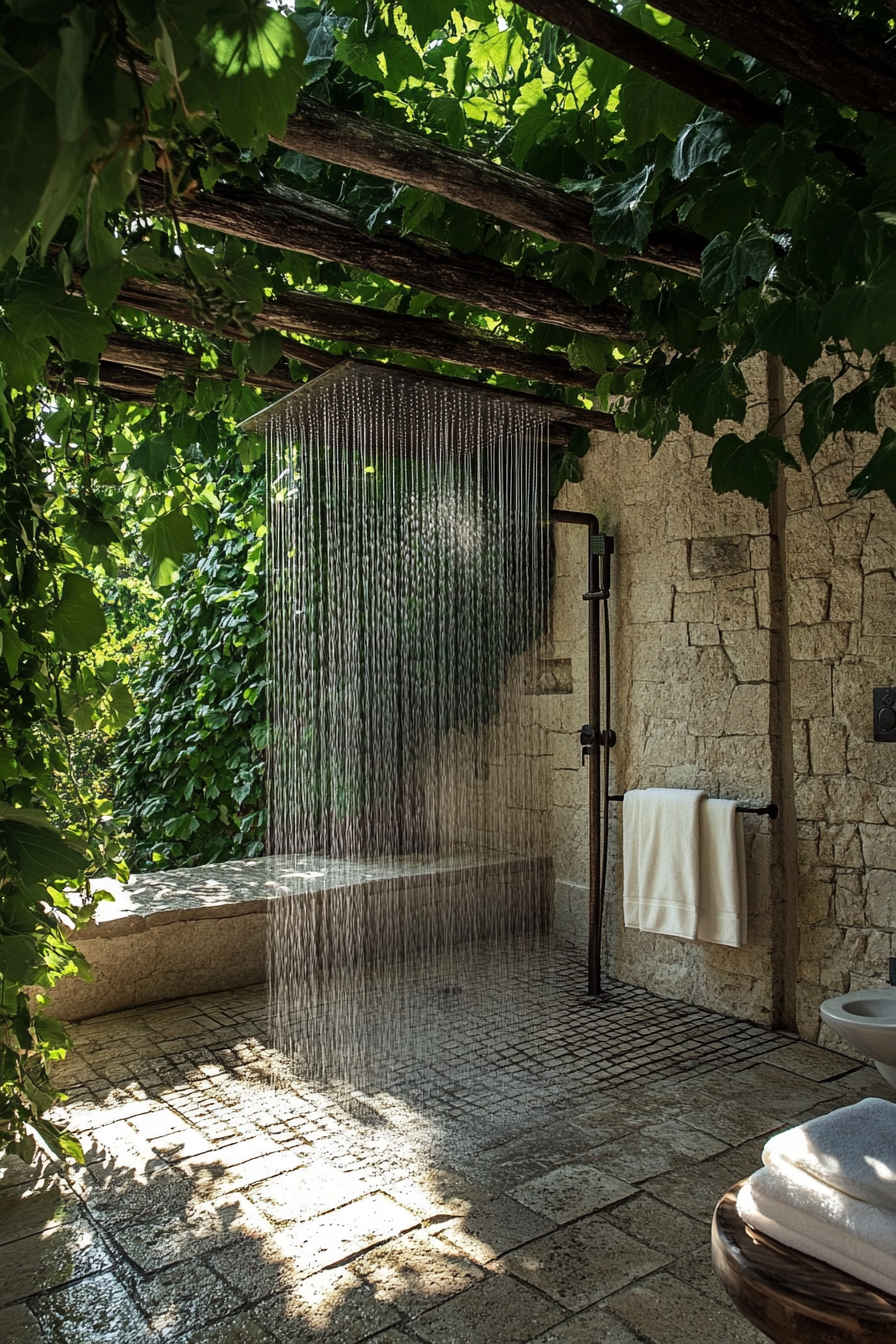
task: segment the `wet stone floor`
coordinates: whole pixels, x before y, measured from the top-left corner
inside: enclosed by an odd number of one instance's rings
[[[265,1041],[266,993],[264,987],[185,999],[94,1019],[73,1028],[75,1044],[57,1078],[69,1094],[66,1115],[86,1146],[87,1166],[63,1173],[7,1161],[0,1176],[0,1339],[6,1344],[262,1344],[267,1341],[399,1344],[745,1344],[765,1338],[738,1315],[713,1277],[709,1249],[711,1210],[728,1185],[756,1169],[768,1134],[866,1095],[889,1095],[875,1071],[791,1037],[614,983],[598,1001],[583,994],[579,962],[569,960],[558,975],[551,1014],[528,1020],[524,1013],[476,1044],[474,1063],[452,1075],[449,1059],[417,1095],[410,1083],[364,1094],[296,1081],[274,1089]]]

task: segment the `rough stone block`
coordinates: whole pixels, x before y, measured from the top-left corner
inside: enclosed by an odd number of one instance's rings
[[[795,784],[795,803],[797,814],[800,819],[808,819],[820,821],[828,821],[828,795],[825,781],[810,775],[797,777]]]
[[[891,573],[870,573],[865,578],[862,620],[862,635],[867,636],[877,636],[892,637],[896,631],[896,577]]]
[[[707,537],[691,541],[689,553],[689,570],[692,577],[718,577],[719,575],[741,573],[750,569],[749,538],[735,536],[733,537]]]
[[[819,856],[822,863],[861,870],[863,863],[862,844],[860,843],[859,828],[848,823],[840,825],[824,825],[819,828]]]
[[[830,585],[825,579],[817,578],[793,579],[789,586],[789,610],[791,623],[795,625],[813,625],[827,620],[830,595]],[[847,619],[855,619],[854,615],[850,615]]]
[[[856,560],[836,556],[831,577],[831,587],[828,617],[833,621],[857,621],[861,619],[863,591],[863,576]]]
[[[792,740],[794,759],[794,766],[795,774],[799,776],[807,776],[810,772],[810,764],[808,742],[808,725],[806,721],[793,719],[792,724]]]
[[[648,722],[647,736],[644,744],[643,761],[645,765],[662,766],[675,766],[694,762],[696,758],[696,746],[685,725],[675,720],[659,718],[650,718]]]
[[[837,515],[829,520],[829,530],[835,554],[841,557],[858,558],[861,554],[868,529],[870,517],[870,500],[866,499],[841,510]]]
[[[872,870],[865,875],[865,906],[867,923],[875,927],[892,931],[896,930],[896,875],[892,871]]]
[[[885,511],[876,511],[871,518],[864,536],[861,552],[861,564],[866,573],[896,570],[896,520],[890,508]]]
[[[715,622],[715,597],[711,587],[702,590],[690,591],[681,591],[676,589],[674,601],[673,617],[674,621],[682,621],[705,624]]]
[[[751,581],[749,587],[731,588],[719,588],[716,601],[717,609],[717,623],[723,629],[754,629],[757,624],[755,595]]]
[[[804,718],[825,717],[833,713],[832,680],[832,668],[824,663],[796,662],[791,666],[791,692],[792,712],[795,718]]]
[[[670,583],[645,583],[639,576],[636,581],[628,585],[623,603],[623,610],[626,621],[634,623],[667,622],[672,621],[672,610],[674,590]]]
[[[833,547],[827,522],[821,510],[816,508],[789,515],[787,522],[787,544],[788,566],[791,579],[807,577],[828,577],[831,571],[833,556]]]
[[[847,768],[846,729],[842,724],[822,719],[812,719],[809,724],[810,750],[811,766],[813,773],[820,775],[844,775]]]
[[[834,917],[836,922],[842,926],[859,926],[865,923],[865,901],[861,875],[853,872],[838,872],[835,879],[834,890]],[[874,924],[882,921],[872,920]]]
[[[769,681],[770,672],[770,636],[767,630],[730,630],[723,633],[723,646],[730,660],[738,681],[745,682]]]
[[[830,883],[815,880],[811,877],[801,879],[799,886],[799,915],[801,924],[818,924],[829,919],[832,905],[833,889]]]
[[[688,640],[690,645],[694,647],[705,647],[718,645],[721,639],[719,628],[715,623],[688,623]]]
[[[842,822],[846,821],[880,823],[888,819],[882,814],[879,804],[879,790],[856,776],[849,774],[827,778],[826,784],[829,801],[827,819],[833,822]]]
[[[881,826],[864,824],[860,827],[861,833],[862,851],[867,869],[883,869],[896,873],[896,828],[889,826]]]
[[[754,571],[765,570],[769,568],[771,563],[771,539],[765,535],[751,538],[750,549],[750,557],[751,567]]]
[[[769,685],[764,683],[757,684],[739,684],[733,688],[724,725],[724,731],[729,734],[742,735],[754,735],[759,725],[769,722]]]
[[[850,627],[846,624],[837,624],[828,622],[820,625],[791,627],[791,657],[795,660],[821,661],[838,662],[846,653],[848,648]]]

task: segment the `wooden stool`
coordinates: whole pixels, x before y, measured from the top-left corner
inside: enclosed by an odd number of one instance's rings
[[[715,1272],[740,1312],[777,1344],[893,1344],[896,1339],[896,1299],[825,1263],[779,1243],[745,1225],[736,1210],[737,1194],[744,1182],[739,1182],[723,1196],[716,1208],[712,1227],[712,1255]]]

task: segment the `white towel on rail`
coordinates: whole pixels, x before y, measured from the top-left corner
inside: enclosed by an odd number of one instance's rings
[[[706,795],[701,790],[657,789],[628,791],[624,796],[623,814],[624,921],[627,927],[693,940],[697,935],[700,883],[700,851],[699,828],[700,802]]]
[[[896,1295],[896,1213],[853,1198],[795,1168],[789,1180],[763,1166],[742,1186],[737,1199],[737,1212],[747,1225],[779,1242],[836,1267],[890,1294]]]
[[[866,1098],[861,1101],[810,1120],[770,1139],[765,1146],[762,1156],[764,1165],[785,1179],[799,1170],[845,1194],[896,1214],[896,1104],[879,1098]]]
[[[736,947],[747,942],[746,877],[745,851],[742,818],[731,801],[702,797],[699,810],[700,859],[700,892],[696,936],[698,940]]]

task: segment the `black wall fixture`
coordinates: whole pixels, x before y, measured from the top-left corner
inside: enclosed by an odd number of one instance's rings
[[[589,605],[589,721],[581,729],[582,760],[589,759],[589,902],[588,995],[600,995],[602,939],[608,857],[609,786],[609,753],[617,738],[610,726],[611,702],[611,660],[608,604],[611,584],[611,558],[614,552],[614,539],[602,533],[597,517],[591,514],[562,510],[551,510],[551,523],[580,525],[588,528],[588,557],[587,590],[582,597]]]

